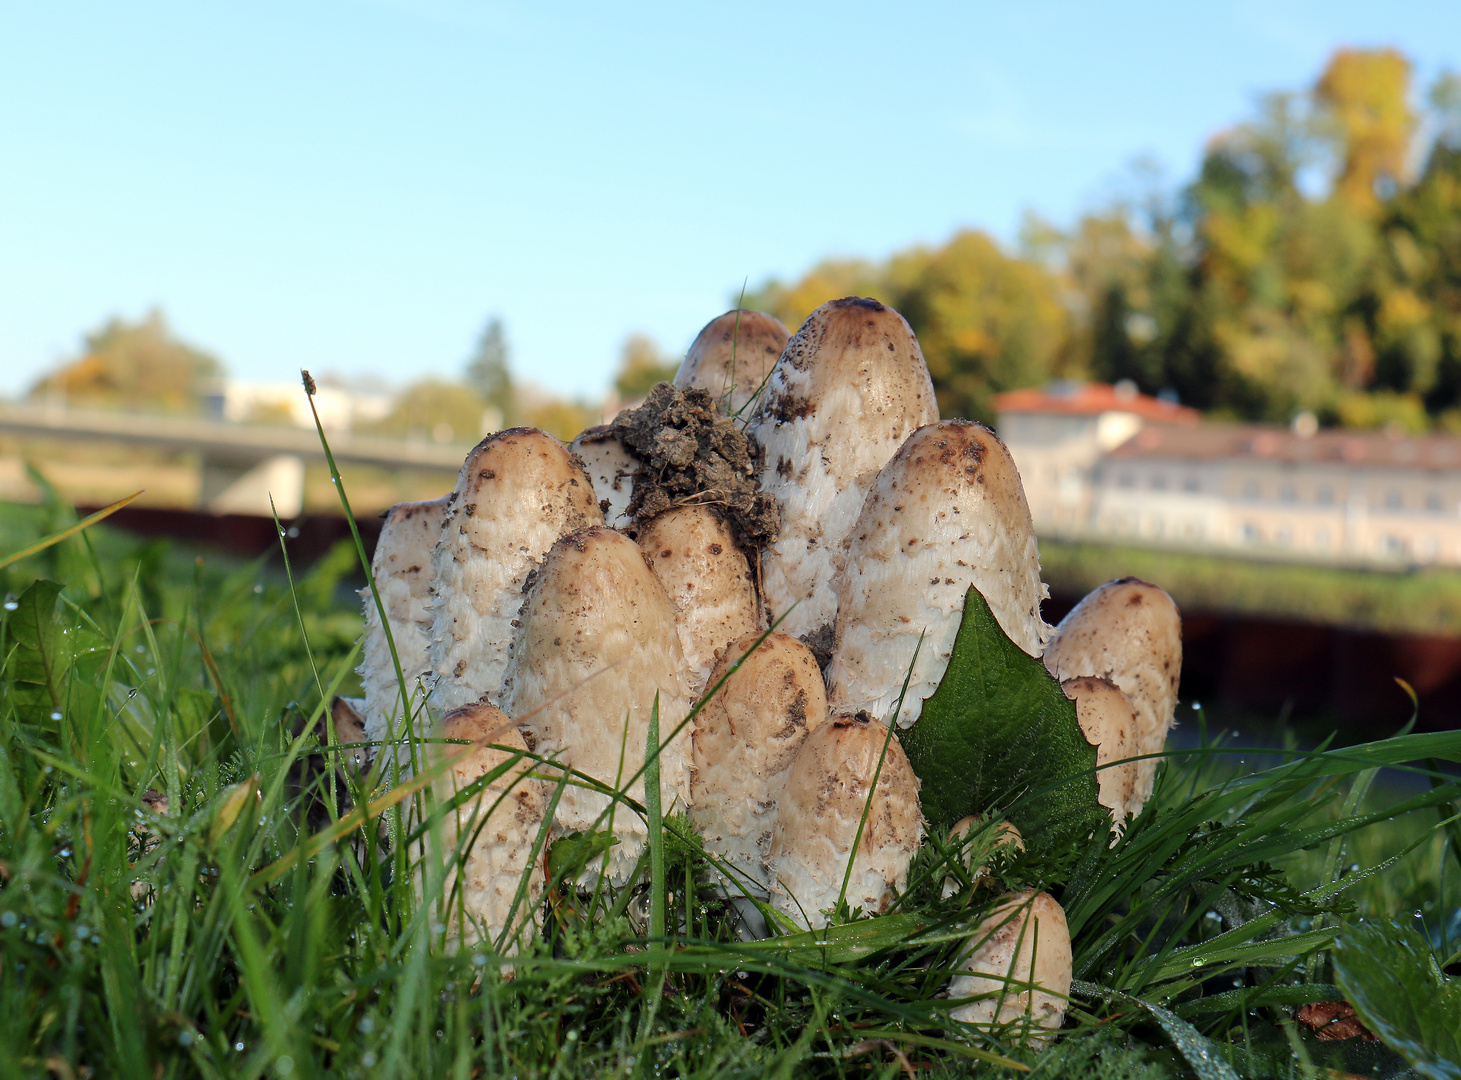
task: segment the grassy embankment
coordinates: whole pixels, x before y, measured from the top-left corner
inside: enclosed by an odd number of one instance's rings
[[[1042,573],[1054,593],[1075,598],[1115,576],[1134,576],[1162,584],[1184,610],[1226,612],[1395,633],[1461,635],[1461,570],[1445,568],[1367,569],[1308,565],[1289,561],[1270,561],[1142,547],[1042,539],[1040,545]]]
[[[943,843],[931,842],[915,862],[907,893],[890,913],[816,934],[745,944],[705,882],[706,864],[673,819],[650,833],[659,852],[624,894],[584,897],[558,877],[511,974],[491,949],[453,955],[440,949],[436,905],[416,902],[409,846],[365,845],[381,818],[398,837],[430,812],[417,795],[398,801],[385,783],[323,768],[332,751],[312,736],[331,693],[353,690],[358,611],[337,597],[352,551],[323,560],[293,587],[255,565],[221,564],[157,544],[141,546],[100,528],[0,570],[7,605],[0,640],[0,1078],[11,1076],[708,1076],[986,1076],[1143,1077],[1318,1076],[1329,1066],[1366,1075],[1398,1075],[1403,1060],[1445,1051],[1448,988],[1431,984],[1420,959],[1428,946],[1452,964],[1460,941],[1458,868],[1440,817],[1456,812],[1456,786],[1395,796],[1373,787],[1376,766],[1461,758],[1461,735],[1416,736],[1293,758],[1256,776],[1217,752],[1179,756],[1165,765],[1153,800],[1114,847],[1101,839],[993,864],[1004,888],[1048,888],[1066,907],[1074,941],[1076,991],[1062,1038],[1041,1054],[1019,1046],[1018,1031],[977,1032],[949,1021],[943,992],[965,934],[994,901]],[[1399,1013],[1384,1043],[1323,1043],[1293,1021],[1294,1004],[1344,996]],[[65,521],[64,509],[0,509],[0,559]],[[149,788],[167,794],[167,813],[142,800]],[[945,899],[948,876],[964,884]]]

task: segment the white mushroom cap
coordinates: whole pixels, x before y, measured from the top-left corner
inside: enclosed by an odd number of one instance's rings
[[[675,608],[682,649],[688,666],[691,692],[699,694],[705,687],[717,654],[731,642],[762,628],[761,614],[751,567],[736,543],[730,529],[711,506],[687,505],[671,509],[655,517],[640,533],[637,541]]]
[[[598,526],[568,534],[555,543],[527,592],[503,693],[503,705],[533,736],[538,753],[622,790],[638,802],[644,799],[644,778],[626,783],[644,765],[650,713],[658,694],[661,739],[665,741],[688,714],[690,697],[673,607],[635,542],[613,529]],[[613,810],[613,832],[620,842],[609,852],[607,871],[616,884],[625,881],[645,843],[646,823],[622,804]],[[611,803],[607,796],[569,785],[559,804],[556,825],[562,832],[608,828],[608,818],[595,826],[600,813]],[[688,795],[688,729],[663,748],[659,759],[665,813],[677,802],[683,809]]]
[[[769,855],[774,878],[770,901],[792,921],[806,928],[826,926],[826,911],[836,906],[849,860],[854,859],[845,899],[848,906],[870,913],[883,912],[906,883],[909,864],[923,837],[924,825],[918,797],[919,783],[898,741],[884,725],[864,714],[836,714],[812,731],[797,754],[783,790]],[[868,817],[854,858],[853,845],[866,807]],[[875,774],[879,777],[869,805],[869,795]]]
[[[372,571],[410,694],[414,702],[421,701],[420,679],[431,669],[428,654],[431,624],[430,604],[433,573],[432,552],[439,540],[450,499],[446,496],[432,501],[401,503],[387,510],[372,560]],[[362,677],[365,696],[361,713],[366,741],[383,742],[394,732],[400,735],[403,710],[396,669],[374,597],[368,587],[359,591],[363,604],[362,662],[357,671]]]
[[[1107,679],[1125,693],[1137,711],[1138,729],[1132,744],[1132,754],[1159,754],[1164,747],[1167,732],[1174,724],[1182,657],[1180,614],[1171,597],[1161,588],[1132,577],[1106,583],[1090,593],[1062,620],[1044,653],[1044,665],[1058,681],[1087,675]],[[1151,795],[1158,758],[1149,758],[1138,763],[1138,777],[1133,805],[1141,807]]]
[[[525,870],[529,872],[529,892],[514,917],[515,929],[529,921],[540,897],[544,879],[541,863],[531,862],[532,848],[541,830],[548,803],[548,785],[529,776],[536,762],[525,756],[474,795],[446,813],[430,833],[429,857],[438,860],[433,872],[425,865],[418,868],[417,894],[422,897],[428,873],[439,875],[442,861],[450,860],[440,893],[445,909],[449,943],[494,942],[504,928]],[[514,752],[529,749],[518,727],[495,707],[481,703],[448,713],[435,725],[434,738],[475,741],[476,748],[444,743],[431,744],[426,755],[429,763],[461,757],[432,784],[437,807],[442,807],[469,785],[514,759]],[[458,862],[454,854],[459,843],[469,844]],[[517,952],[517,941],[509,941],[506,952]]]
[[[792,338],[773,371],[752,422],[752,433],[764,452],[761,488],[776,498],[781,512],[781,533],[762,555],[763,590],[771,617],[787,616],[777,627],[796,637],[829,630],[837,611],[832,579],[841,565],[843,546],[875,477],[914,430],[939,418],[929,373],[914,334],[900,314],[871,299],[847,298],[827,303],[811,314]]]
[[[1110,810],[1115,824],[1121,828],[1127,816],[1140,813],[1145,797],[1138,798],[1141,762],[1130,761],[1117,765],[1108,764],[1137,755],[1135,745],[1139,729],[1139,719],[1135,708],[1126,695],[1111,681],[1091,676],[1066,679],[1061,685],[1066,695],[1076,702],[1078,722],[1084,735],[1097,749],[1099,803]]]
[[[562,534],[603,522],[589,478],[557,439],[535,428],[513,428],[488,437],[469,454],[459,476],[440,541],[435,551],[430,655],[435,681],[430,704],[445,712],[487,697],[494,701],[505,672],[526,578]]]
[[[970,935],[970,951],[961,958],[961,966],[971,974],[955,976],[950,985],[949,997],[960,998],[989,995],[949,1010],[952,1019],[985,1027],[1022,1022],[1028,1024],[1037,1044],[1045,1043],[1063,1022],[1072,978],[1073,956],[1068,926],[1063,909],[1049,894],[1028,891],[1014,894],[1001,901]]]
[[[711,675],[708,686],[716,686],[737,661],[742,663],[693,719],[690,817],[701,833],[707,850],[721,857],[763,887],[770,883],[766,864],[779,802],[796,756],[809,734],[826,721],[827,707],[822,677],[812,652],[801,642],[784,634],[772,633],[750,654],[761,634],[753,632],[728,645]]]
[[[1007,821],[1002,821],[995,825],[987,843],[987,850],[980,845],[964,850],[961,854],[965,867],[970,870],[973,882],[977,885],[990,883],[988,864],[973,866],[976,849],[984,849],[987,856],[991,856],[1001,848],[1007,847],[1016,852],[1026,851],[1026,846],[1018,827]],[[964,840],[976,829],[984,825],[985,819],[979,815],[968,815],[957,822],[949,829],[949,840],[956,843]],[[956,877],[947,876],[941,893],[946,899],[958,892],[960,884]]]
[[[944,676],[962,618],[967,590],[976,586],[1010,640],[1036,658],[1051,630],[1040,616],[1040,603],[1048,591],[1041,580],[1035,534],[1018,472],[1004,444],[984,426],[965,420],[947,420],[918,429],[878,474],[850,536],[845,567],[835,580],[838,607],[834,651],[828,671],[829,697],[835,709],[864,709],[882,719],[890,718],[908,677],[908,687],[896,720],[901,728],[911,725]]]
[[[722,413],[733,416],[739,413],[759,391],[787,344],[791,332],[778,318],[762,312],[741,309],[728,312],[709,322],[699,333],[674,378],[674,385],[681,387],[700,387],[709,391],[716,399]]]
[[[626,510],[633,494],[635,475],[640,465],[639,461],[613,433],[612,425],[605,424],[588,428],[577,436],[570,445],[570,451],[579,456],[589,477],[606,525],[623,530],[633,523]]]

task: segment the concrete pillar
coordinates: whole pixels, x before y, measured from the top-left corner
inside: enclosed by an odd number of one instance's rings
[[[254,462],[203,460],[200,502],[205,510],[217,514],[242,514],[268,517],[271,513],[270,497],[281,520],[299,516],[303,508],[305,465],[301,457],[289,454],[279,454]]]

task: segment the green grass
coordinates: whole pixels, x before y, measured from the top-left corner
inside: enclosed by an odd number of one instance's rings
[[[1039,1055],[1020,1047],[1014,1032],[977,1033],[949,1022],[943,992],[964,936],[994,901],[993,890],[968,885],[944,899],[946,877],[968,878],[958,851],[934,837],[915,860],[907,891],[891,913],[813,933],[742,943],[724,904],[705,888],[706,862],[685,820],[624,802],[615,812],[644,812],[659,825],[633,888],[585,897],[563,883],[576,861],[560,842],[548,857],[557,872],[531,938],[510,966],[488,948],[450,956],[436,946],[435,905],[415,902],[409,844],[382,845],[376,814],[398,835],[432,811],[414,794],[386,813],[387,786],[324,767],[331,750],[315,735],[330,693],[353,691],[358,609],[340,594],[356,555],[345,547],[290,584],[261,565],[217,562],[159,544],[140,545],[100,526],[0,571],[7,603],[0,644],[0,1077],[561,1076],[1059,1076],[1311,1076],[1330,1066],[1368,1075],[1399,1075],[1404,1063],[1384,1044],[1325,1044],[1293,1023],[1294,1003],[1339,996],[1332,944],[1362,917],[1419,928],[1442,964],[1461,946],[1454,815],[1461,792],[1429,761],[1461,761],[1461,735],[1411,735],[1342,750],[1294,751],[1256,774],[1219,746],[1173,757],[1163,768],[1153,800],[1114,847],[1096,839],[994,863],[1005,886],[1048,888],[1069,913],[1079,982],[1062,1039]],[[0,558],[69,523],[65,507],[0,508]],[[1378,767],[1406,770],[1410,782],[1388,786]],[[143,800],[149,789],[167,794],[166,815]],[[975,854],[989,848],[988,832],[968,841]]]
[[[1461,570],[1450,568],[1363,569],[1337,566],[1320,566],[1142,547],[1046,539],[1040,541],[1042,574],[1055,593],[1079,597],[1105,581],[1124,576],[1135,576],[1162,584],[1182,608],[1197,611],[1223,611],[1396,633],[1461,634]]]

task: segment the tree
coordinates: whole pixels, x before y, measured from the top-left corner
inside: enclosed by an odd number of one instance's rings
[[[217,358],[176,338],[161,310],[154,308],[137,323],[116,316],[85,338],[86,352],[36,383],[30,391],[31,398],[62,394],[69,402],[135,410],[158,409],[169,412],[196,412],[201,408],[205,394],[215,390],[225,371]]]
[[[1410,62],[1396,50],[1341,49],[1334,54],[1315,88],[1314,97],[1322,117],[1329,123],[1339,156],[1337,192],[1353,206],[1370,210],[1379,204],[1383,187],[1393,190],[1403,181],[1417,121],[1409,103]]]
[[[474,389],[484,402],[500,411],[504,426],[516,422],[516,396],[510,370],[510,351],[504,324],[500,317],[492,316],[479,337],[476,347],[466,366],[466,383]]]
[[[636,401],[644,398],[657,383],[673,379],[679,367],[678,361],[662,355],[658,346],[649,336],[635,332],[627,337],[622,347],[619,369],[614,382],[614,389],[622,401]]]
[[[477,441],[496,425],[487,403],[473,387],[451,380],[428,378],[409,384],[395,399],[390,414],[362,428],[363,431],[423,441],[428,440],[440,443],[468,443]]]

